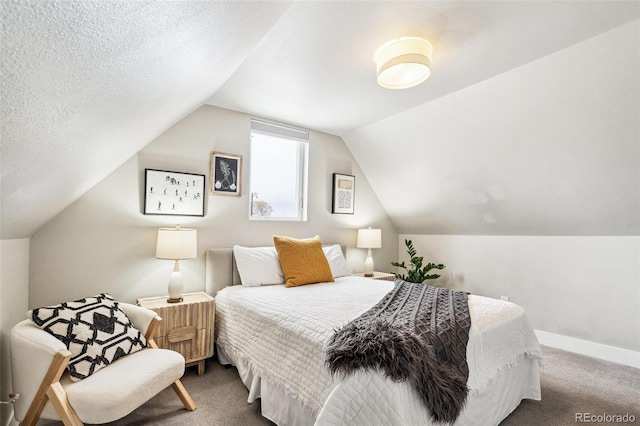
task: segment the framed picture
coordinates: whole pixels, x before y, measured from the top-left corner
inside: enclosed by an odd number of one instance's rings
[[[145,169],[145,181],[144,214],[149,215],[204,216],[205,180],[205,175],[150,169]]]
[[[332,209],[332,214],[354,214],[355,196],[355,176],[333,173],[333,186]]]
[[[241,196],[242,169],[242,155],[229,154],[218,152],[212,152],[210,163],[210,192],[215,195],[236,196]]]

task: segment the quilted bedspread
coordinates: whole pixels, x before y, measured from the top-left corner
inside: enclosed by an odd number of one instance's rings
[[[375,372],[359,372],[342,379],[330,375],[325,365],[323,346],[336,329],[361,315],[386,295],[393,287],[393,282],[357,277],[337,278],[335,283],[324,283],[288,288],[283,285],[256,287],[230,286],[216,294],[216,342],[233,358],[241,358],[258,374],[296,399],[315,416],[321,413],[317,423],[340,421],[340,416],[349,415],[349,400],[356,397],[368,399],[367,407],[378,424],[398,423],[397,413],[389,412],[388,400],[400,398],[408,409],[419,411],[415,415],[428,417],[425,408],[420,405],[411,388],[405,383],[396,383]],[[529,356],[539,358],[541,354],[539,346],[524,310],[515,304],[479,296],[470,295],[468,299],[471,322],[467,352],[469,375],[467,386],[472,394],[489,386],[501,370],[516,364],[522,357]]]

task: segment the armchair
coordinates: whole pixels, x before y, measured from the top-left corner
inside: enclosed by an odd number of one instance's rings
[[[74,382],[65,371],[71,356],[64,343],[39,328],[29,319],[21,321],[11,331],[11,343],[13,390],[22,396],[14,404],[14,416],[24,426],[35,425],[39,418],[62,420],[66,426],[109,422],[122,418],[170,385],[176,393],[187,410],[195,410],[196,406],[179,379],[184,374],[185,362],[182,355],[170,350],[158,349],[153,338],[161,319],[153,311],[130,304],[120,303],[121,307],[134,325],[147,338],[148,348],[125,356],[83,380]]]

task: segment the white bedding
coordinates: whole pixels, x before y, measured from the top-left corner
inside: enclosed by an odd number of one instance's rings
[[[397,398],[401,395],[414,395],[407,383],[394,383],[377,373],[359,373],[343,379],[331,377],[324,366],[323,345],[335,329],[365,312],[393,288],[393,282],[381,281],[358,277],[342,277],[335,282],[287,288],[283,285],[264,287],[230,286],[216,294],[216,340],[221,352],[250,372],[252,377],[267,381],[270,386],[296,400],[318,424],[354,423],[407,424],[429,424],[427,410],[410,397]],[[486,394],[506,369],[534,362],[536,368],[542,353],[524,310],[515,304],[477,296],[469,295],[469,306],[472,322],[467,350],[467,358],[470,372],[468,382],[471,397],[475,394]],[[535,374],[528,370],[521,372],[525,377],[521,398],[539,399],[539,383],[536,369]]]

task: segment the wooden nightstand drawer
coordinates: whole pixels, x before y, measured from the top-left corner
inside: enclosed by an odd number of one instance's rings
[[[187,326],[183,327],[175,328],[169,331],[166,336],[169,343],[175,343],[185,341],[190,341],[195,339],[197,330],[194,326]]]
[[[184,356],[187,365],[198,364],[199,375],[204,373],[204,359],[211,357],[214,353],[215,300],[204,292],[183,294],[183,301],[176,303],[168,303],[165,297],[144,298],[138,300],[138,305],[154,310],[163,320],[156,334],[155,340],[160,348],[170,349],[180,353]]]

